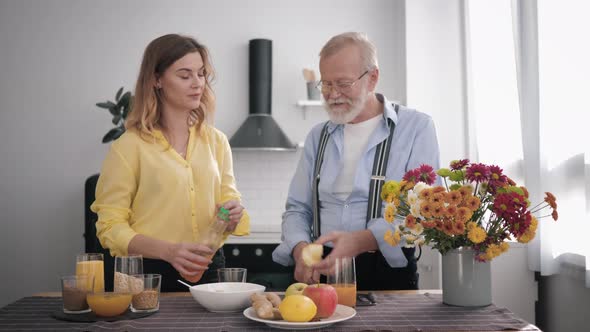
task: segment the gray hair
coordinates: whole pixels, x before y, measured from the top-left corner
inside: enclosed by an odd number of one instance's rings
[[[343,48],[349,45],[354,45],[358,47],[361,53],[361,57],[364,65],[365,65],[367,70],[378,68],[378,64],[377,53],[375,45],[370,41],[365,33],[355,32],[346,32],[333,37],[324,45],[319,54],[320,59],[335,54]]]

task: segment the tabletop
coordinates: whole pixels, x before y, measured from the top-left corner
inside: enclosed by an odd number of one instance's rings
[[[245,317],[242,312],[232,313],[210,313],[198,304],[188,292],[178,293],[162,293],[159,313],[139,319],[110,322],[78,323],[57,320],[51,316],[52,312],[61,310],[61,293],[51,292],[23,298],[0,309],[0,331],[34,330],[39,331],[63,330],[84,331],[141,331],[145,330],[168,331],[276,331],[262,323],[253,321]],[[418,291],[376,291],[377,306],[356,306],[357,315],[352,318],[315,331],[437,331],[540,331],[538,328],[518,317],[507,309],[493,305],[477,308],[454,307],[443,304],[440,290],[422,290]]]

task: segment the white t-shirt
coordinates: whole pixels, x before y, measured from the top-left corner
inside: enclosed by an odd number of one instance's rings
[[[351,193],[354,183],[358,163],[362,155],[365,151],[370,137],[377,127],[383,117],[382,113],[372,118],[362,122],[354,124],[345,124],[343,130],[344,139],[343,142],[343,168],[336,178],[333,189],[335,196],[343,200],[347,199]]]

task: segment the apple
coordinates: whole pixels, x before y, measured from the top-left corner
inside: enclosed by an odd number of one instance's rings
[[[285,297],[292,295],[302,295],[303,292],[306,287],[308,287],[308,285],[304,283],[293,283],[295,284],[291,284],[286,290],[285,293]]]
[[[303,290],[303,295],[309,297],[316,304],[317,308],[316,318],[327,318],[333,315],[336,309],[338,302],[338,296],[335,288],[330,285],[326,284],[314,284],[310,285]]]

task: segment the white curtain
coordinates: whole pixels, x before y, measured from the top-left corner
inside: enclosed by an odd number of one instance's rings
[[[513,179],[523,181],[529,190],[532,202],[540,202],[548,190],[557,196],[559,219],[556,223],[550,218],[541,219],[536,239],[529,245],[529,267],[543,275],[557,273],[564,264],[573,264],[586,270],[586,286],[590,287],[590,146],[590,126],[585,120],[590,109],[584,97],[590,94],[590,45],[586,35],[590,28],[590,20],[586,17],[590,11],[590,4],[583,0],[542,1],[528,0],[466,1],[467,43],[470,74],[469,91],[471,111],[475,113],[478,158],[481,162],[500,164]]]

